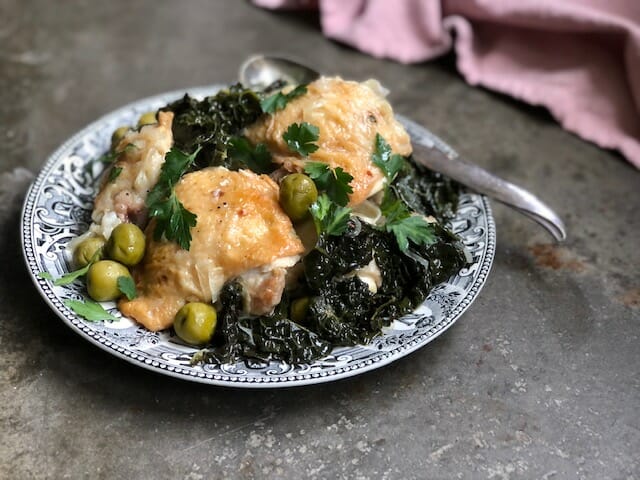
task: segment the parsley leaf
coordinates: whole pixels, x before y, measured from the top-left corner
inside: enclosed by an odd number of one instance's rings
[[[132,143],[128,143],[122,150],[118,151],[113,150],[106,153],[97,158],[90,160],[85,166],[85,171],[90,172],[93,167],[93,163],[99,163],[110,164],[117,160],[120,155],[125,152],[129,152],[140,147]]]
[[[319,129],[317,126],[304,122],[299,124],[295,123],[291,124],[283,135],[283,137],[288,147],[292,152],[296,152],[305,157],[314,152],[320,147],[315,143],[319,137]]]
[[[98,158],[97,161],[103,163],[108,164],[112,163],[118,158],[121,153],[122,152],[116,151],[111,151],[107,153],[106,153]]]
[[[109,173],[108,182],[111,183],[115,182],[115,181],[121,173],[123,169],[122,167],[113,167],[110,171]]]
[[[327,194],[321,194],[316,201],[311,205],[310,210],[313,219],[319,234],[322,233],[338,236],[344,233],[347,229],[351,212],[350,208],[336,204],[329,198]]]
[[[395,222],[386,223],[385,228],[394,234],[398,243],[399,248],[403,251],[408,250],[408,239],[419,245],[421,244],[428,245],[436,241],[434,231],[430,224],[422,217],[418,215],[413,215]]]
[[[380,168],[389,181],[390,184],[397,174],[404,166],[404,158],[400,155],[396,154],[392,154],[391,147],[378,132],[375,139],[375,148],[372,157],[373,163]]]
[[[260,143],[253,147],[245,137],[232,137],[229,141],[230,148],[229,153],[231,157],[239,160],[243,163],[250,169],[255,172],[260,174],[265,173],[270,173],[274,168],[272,163],[271,154],[264,143]]]
[[[325,163],[317,162],[306,162],[304,166],[304,171],[316,184],[319,189],[326,192],[330,200],[341,206],[346,206],[349,201],[348,195],[353,192],[350,182],[354,179],[351,175],[340,167],[333,170]]]
[[[132,300],[137,297],[137,293],[134,281],[130,276],[121,276],[117,278],[117,284],[119,291],[126,296],[128,300]]]
[[[97,161],[104,163],[113,163],[123,153],[128,153],[134,150],[140,148],[132,143],[128,143],[123,149],[118,151],[114,150],[107,153],[98,158]]]
[[[307,92],[306,85],[299,85],[293,89],[293,90],[286,94],[279,92],[266,98],[261,101],[261,108],[264,113],[275,113],[276,111],[284,109],[288,102],[295,98],[304,94]]]
[[[81,268],[74,271],[68,273],[56,279],[48,272],[41,272],[37,275],[41,278],[48,280],[52,282],[54,286],[64,286],[70,284],[78,278],[82,276],[86,275],[91,266],[99,259],[102,253],[102,249],[96,251],[91,259],[87,265]]]
[[[384,229],[389,232],[394,234],[399,247],[401,251],[406,251],[409,246],[409,240],[419,245],[421,244],[428,245],[436,241],[435,233],[433,227],[421,215],[412,215],[404,203],[399,200],[392,197],[387,190],[380,209],[385,217]]]
[[[191,236],[190,229],[197,224],[197,216],[186,209],[178,199],[173,190],[171,190],[169,198],[150,207],[149,213],[151,217],[155,217],[156,221],[154,232],[154,238],[156,241],[161,239],[163,234],[167,240],[174,241],[179,244],[181,248],[187,250],[190,248]]]
[[[64,304],[78,315],[91,322],[104,321],[114,322],[118,320],[117,318],[107,311],[98,303],[97,303],[86,298],[84,302],[81,301],[68,299],[63,302]]]
[[[179,244],[182,249],[189,250],[191,239],[190,229],[196,225],[196,215],[186,209],[178,199],[175,193],[174,187],[181,177],[192,164],[201,148],[189,155],[172,148],[166,155],[157,184],[152,189],[147,197],[146,204],[149,209],[149,216],[156,219],[154,239],[159,240],[164,236],[167,240],[174,241]]]

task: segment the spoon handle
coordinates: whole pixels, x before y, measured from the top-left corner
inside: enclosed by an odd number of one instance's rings
[[[545,228],[559,242],[566,240],[566,230],[563,222],[555,212],[533,194],[492,174],[476,165],[456,157],[449,156],[436,148],[427,146],[414,142],[413,147],[413,158],[419,163],[433,170],[443,174],[479,193],[489,196],[511,207],[535,221]]]

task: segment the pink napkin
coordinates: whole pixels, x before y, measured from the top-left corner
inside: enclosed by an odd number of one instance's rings
[[[602,147],[617,149],[634,165],[640,169],[640,0],[253,0],[255,4],[268,8],[319,8],[323,31],[329,37],[353,46],[373,56],[409,63],[432,59],[455,47],[458,68],[468,83],[499,91],[529,103],[546,107],[563,127]]]

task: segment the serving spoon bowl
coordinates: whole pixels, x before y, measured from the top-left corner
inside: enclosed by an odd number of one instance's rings
[[[564,223],[554,211],[531,192],[498,177],[484,169],[453,154],[448,154],[433,146],[413,143],[413,155],[414,160],[430,169],[441,173],[479,193],[489,196],[525,215],[543,227],[559,242],[566,240],[566,229]],[[252,55],[240,66],[239,79],[243,85],[257,89],[265,88],[279,79],[291,84],[306,84],[316,79],[321,75],[317,71],[296,61],[283,57],[264,55]]]

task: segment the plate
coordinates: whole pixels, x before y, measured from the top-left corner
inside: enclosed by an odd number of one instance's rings
[[[113,302],[105,306],[120,319],[112,323],[89,323],[62,304],[67,299],[83,299],[83,287],[80,281],[68,286],[55,286],[37,275],[45,271],[57,278],[69,271],[69,258],[65,247],[71,239],[84,232],[88,227],[98,177],[104,167],[97,159],[109,148],[111,132],[120,125],[135,124],[142,113],[159,108],[184,95],[185,89],[143,99],[125,106],[92,123],[68,140],[52,154],[28,191],[23,208],[21,232],[25,262],[37,289],[56,314],[73,330],[102,349],[133,364],[167,375],[192,381],[225,386],[268,388],[320,383],[352,376],[386,365],[429,343],[453,325],[478,295],[488,275],[495,253],[495,227],[487,197],[470,193],[462,193],[459,209],[450,226],[460,237],[472,255],[473,263],[445,282],[436,286],[422,305],[412,313],[396,320],[368,345],[335,348],[328,356],[309,364],[293,365],[278,361],[265,362],[246,360],[235,364],[192,366],[189,359],[195,350],[180,343],[168,332],[151,332],[119,314]],[[429,131],[408,119],[398,116],[415,142],[423,143],[455,155],[452,149]],[[224,86],[215,85],[185,90],[193,96],[201,98],[213,94]]]

